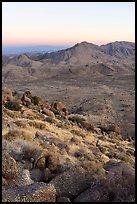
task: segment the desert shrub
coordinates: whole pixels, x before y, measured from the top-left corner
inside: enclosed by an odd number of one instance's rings
[[[27,160],[28,160],[34,157],[34,155],[38,152],[36,151],[41,151],[41,148],[38,146],[33,145],[35,144],[29,143],[25,143],[22,148],[23,158]]]
[[[7,115],[13,118],[17,118],[20,117],[20,112],[16,111],[14,111],[8,110],[7,113]]]
[[[20,138],[30,141],[32,140],[32,136],[28,133],[24,131],[20,130],[10,130],[5,136],[4,134],[4,138],[10,141],[11,141],[17,138]]]
[[[80,143],[79,139],[77,137],[73,136],[70,140],[71,143],[75,143],[75,145],[79,145]]]
[[[82,127],[89,131],[94,129],[94,126],[91,124],[87,122],[86,122],[85,118],[78,116],[71,116],[73,117],[69,117],[69,120],[74,123],[75,123],[80,127]]]
[[[81,131],[79,130],[71,130],[71,133],[77,135],[78,136],[80,136],[84,138],[87,136]]]
[[[110,151],[106,153],[106,156],[110,157],[108,158],[113,158],[115,154],[113,151]]]
[[[46,117],[45,120],[46,121],[50,123],[51,123],[55,124],[56,122],[57,121],[53,118],[49,116],[50,117]]]
[[[108,139],[103,135],[100,136],[98,136],[98,139],[105,141]]]
[[[98,146],[99,150],[103,153],[107,152],[106,151],[106,148],[102,146]]]
[[[25,128],[27,127],[28,123],[27,121],[19,120],[18,120],[14,122],[17,126]]]
[[[84,128],[89,131],[94,130],[94,126],[91,124],[87,122],[83,121],[81,124],[83,128]]]
[[[37,119],[32,115],[28,114],[28,115],[24,117],[31,120],[33,120]]]
[[[117,159],[119,159],[126,162],[133,164],[133,160],[130,158],[131,157],[126,154],[122,152],[115,152],[114,157]]]
[[[73,117],[69,117],[69,121],[70,120],[75,123],[79,124],[83,124],[81,123],[85,122],[85,118],[78,116],[71,116]]]
[[[60,115],[60,111],[56,110],[55,108],[51,107],[50,110],[51,111],[56,115],[58,115],[56,114]]]
[[[92,175],[96,175],[96,174],[101,178],[105,177],[105,169],[104,171],[102,163],[96,160],[95,161],[91,160],[93,161],[86,160],[81,162],[81,166],[88,172]]]
[[[41,99],[37,96],[33,96],[31,97],[31,101],[34,105],[38,105],[40,100]]]
[[[45,115],[43,114],[39,114],[37,119],[43,120],[45,117]]]
[[[87,154],[85,151],[83,155],[86,160],[93,161],[93,157],[92,153],[87,152]]]
[[[45,124],[41,122],[35,121],[33,125],[33,127],[43,130],[41,129],[45,129],[46,125]]]
[[[5,103],[5,107],[10,110],[17,111],[21,111],[21,107],[19,103],[15,101],[8,101]]]

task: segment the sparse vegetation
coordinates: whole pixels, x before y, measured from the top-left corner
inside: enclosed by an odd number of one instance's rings
[[[37,96],[31,96],[31,102],[35,105],[39,105],[40,98]]]
[[[45,118],[45,122],[46,120],[47,122],[55,124],[56,122],[57,121],[53,118],[49,116]]]
[[[10,110],[17,111],[21,111],[21,107],[19,103],[15,101],[8,101],[5,103],[5,107]]]

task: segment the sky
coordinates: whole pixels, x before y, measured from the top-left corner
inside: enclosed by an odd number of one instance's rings
[[[135,2],[2,2],[2,46],[21,46],[44,45],[73,45],[80,42],[85,41],[93,43],[98,45],[116,41],[128,41],[135,42]]]

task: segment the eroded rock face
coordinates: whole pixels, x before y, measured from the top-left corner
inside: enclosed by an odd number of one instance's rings
[[[31,184],[32,185],[18,187],[14,186],[8,189],[3,188],[2,191],[2,202],[55,202],[56,200],[56,190],[54,186],[50,184],[46,184],[42,182],[38,182]]]
[[[2,174],[4,178],[9,179],[15,179],[18,175],[18,169],[16,163],[16,162],[7,152],[3,152],[2,155]]]
[[[81,167],[71,167],[70,169],[66,171],[52,179],[52,181],[50,183],[54,185],[57,191],[57,196],[60,197],[68,197],[70,199],[74,197],[83,191],[87,188],[88,188],[92,180],[91,176],[89,176],[87,172]]]

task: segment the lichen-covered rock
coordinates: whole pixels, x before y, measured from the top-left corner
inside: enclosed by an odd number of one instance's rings
[[[2,191],[2,202],[55,202],[56,200],[56,190],[54,186],[50,184],[46,184],[42,182],[36,182],[27,186],[23,186],[19,187],[17,186],[13,186],[8,189],[3,188]]]
[[[17,177],[18,175],[18,169],[16,163],[16,162],[7,152],[3,152],[2,157],[2,174],[4,178],[9,179],[13,179]]]

